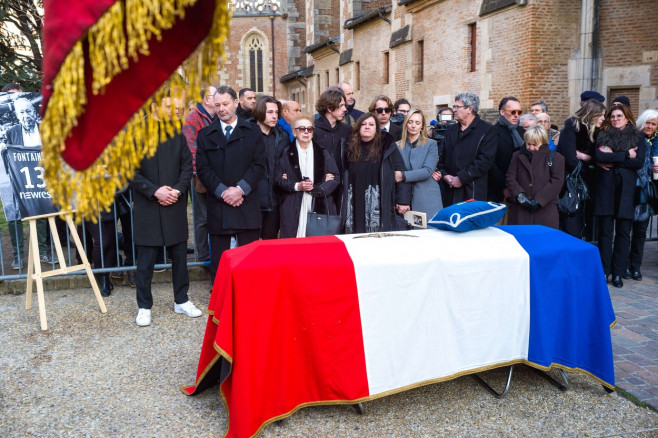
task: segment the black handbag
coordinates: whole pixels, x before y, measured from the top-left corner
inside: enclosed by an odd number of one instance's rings
[[[328,214],[328,207],[327,198],[323,188],[321,187],[324,197],[327,214],[315,213],[317,212],[307,213],[306,233],[306,237],[332,235],[341,234],[342,228],[342,217],[339,215],[332,215]]]
[[[558,198],[558,209],[561,213],[568,214],[573,214],[583,209],[583,203],[589,199],[589,191],[581,174],[581,169],[582,163],[579,161],[573,171],[566,176],[563,192]]]
[[[650,180],[641,188],[640,201],[637,203],[645,203],[649,205],[653,209],[654,213],[658,213],[658,189],[654,181]]]

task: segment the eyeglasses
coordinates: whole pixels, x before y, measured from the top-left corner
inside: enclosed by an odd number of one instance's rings
[[[403,114],[408,114],[409,111],[408,110],[398,109],[397,112]]]
[[[464,105],[453,105],[452,107],[453,111],[458,110],[460,108],[466,108],[466,106]]]
[[[314,127],[310,126],[303,126],[295,128],[294,129],[302,132],[311,133],[314,131]]]
[[[504,109],[502,110],[512,115],[519,115],[519,116],[523,114],[523,111],[521,110],[506,110]]]
[[[376,108],[375,110],[378,114],[387,113],[387,114],[392,112],[391,108]]]

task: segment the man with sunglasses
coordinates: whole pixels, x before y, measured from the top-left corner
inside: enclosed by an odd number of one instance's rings
[[[378,124],[379,129],[388,132],[393,137],[395,141],[401,140],[402,130],[401,126],[391,123],[390,119],[393,108],[393,104],[390,98],[384,95],[379,95],[374,98],[369,107],[369,112],[374,114]]]
[[[494,125],[497,133],[497,149],[493,165],[489,172],[489,183],[488,200],[497,202],[501,202],[510,197],[506,187],[506,176],[511,160],[513,153],[523,147],[524,143],[523,136],[525,131],[519,124],[519,118],[523,113],[521,105],[517,98],[509,96],[501,100],[499,106],[499,117],[498,122]]]

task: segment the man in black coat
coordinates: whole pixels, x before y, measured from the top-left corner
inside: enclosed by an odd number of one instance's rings
[[[279,206],[279,193],[275,191],[275,168],[280,158],[291,143],[287,134],[278,124],[278,116],[282,107],[281,103],[271,96],[261,96],[257,101],[253,111],[253,121],[258,127],[264,140],[266,164],[265,172],[258,185],[258,191],[262,214],[262,224],[260,238],[264,240],[278,238],[280,223]]]
[[[345,123],[341,123],[344,119],[347,111],[345,95],[340,87],[328,87],[321,95],[316,104],[316,110],[319,115],[315,122],[315,128],[312,141],[327,150],[338,166],[339,174],[342,175],[345,167],[345,155],[347,148],[347,142],[351,136],[352,128]],[[342,190],[336,190],[333,195],[335,205],[340,209]]]
[[[524,146],[523,136],[525,131],[518,123],[519,119],[522,114],[521,104],[515,97],[509,96],[501,100],[499,106],[499,121],[494,125],[497,133],[497,148],[493,165],[489,172],[489,185],[488,200],[498,202],[502,202],[510,196],[506,188],[506,177],[513,153]]]
[[[390,134],[396,142],[401,139],[402,131],[402,127],[390,121],[392,113],[394,107],[391,99],[384,95],[379,95],[374,98],[369,107],[369,112],[374,114],[380,129]]]
[[[496,137],[495,128],[489,123],[481,119],[477,114],[479,107],[479,97],[472,93],[461,93],[456,96],[453,107],[455,120],[459,123],[449,126],[445,132],[444,154],[440,156],[438,168],[438,177],[445,185],[445,196],[443,200],[443,205],[448,206],[471,199],[487,201],[487,177],[496,153]]]
[[[188,232],[187,209],[187,194],[192,176],[192,156],[183,134],[177,134],[160,143],[154,157],[143,159],[130,184],[134,192],[133,239],[137,249],[136,293],[139,310],[136,320],[137,326],[147,326],[151,324],[151,309],[153,302],[151,290],[151,282],[157,255],[162,246],[166,247],[167,255],[172,261],[172,275],[175,302],[174,311],[192,317],[199,317],[202,313],[188,298],[189,280],[187,268],[187,248]],[[172,104],[177,117],[181,112],[182,105],[179,99],[165,97],[160,107],[153,106],[151,117],[160,120],[170,116]]]
[[[258,240],[262,223],[258,184],[265,171],[265,147],[259,127],[240,118],[235,114],[238,104],[237,94],[230,86],[219,86],[214,97],[214,101],[217,118],[207,127],[201,130],[197,138],[197,175],[208,190],[208,226],[211,242],[211,273],[213,284],[222,253],[230,248],[231,236],[235,237],[239,246]]]

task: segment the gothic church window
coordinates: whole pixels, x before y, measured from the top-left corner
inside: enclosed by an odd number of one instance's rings
[[[253,89],[256,93],[264,91],[263,80],[264,80],[263,67],[263,42],[257,35],[253,35],[248,38],[247,45],[249,64],[248,68],[249,74],[249,87]]]

